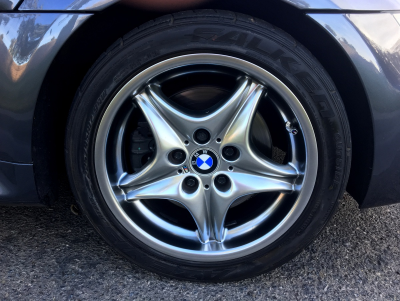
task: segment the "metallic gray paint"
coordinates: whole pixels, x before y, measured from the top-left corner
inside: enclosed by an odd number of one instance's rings
[[[370,102],[374,126],[374,159],[371,179],[366,197],[363,201],[362,207],[367,207],[400,202],[400,129],[399,125],[400,115],[400,27],[397,21],[400,15],[384,14],[338,14],[334,15],[322,14],[310,14],[311,17],[329,31],[332,36],[338,41],[349,56],[357,70],[363,83]]]
[[[380,11],[399,10],[400,8],[400,0],[281,0],[302,9],[318,9],[341,10],[376,10]]]
[[[91,10],[95,11],[99,11],[114,3],[118,2],[118,0],[25,0],[19,8],[19,10],[83,10],[87,11]]]
[[[172,10],[179,11],[192,8],[195,5],[202,3],[210,2],[210,0],[186,0],[184,1],[178,0],[106,0],[25,0],[19,9],[24,11],[31,10],[63,10],[76,11],[80,10],[91,11],[100,11],[113,4],[119,2],[139,9],[163,11],[170,11]]]
[[[318,9],[341,10],[378,10],[382,11],[395,10],[400,10],[400,0],[371,0],[367,1],[363,0],[281,0],[301,9]],[[90,10],[99,11],[112,4],[120,1],[118,0],[39,0],[25,0],[19,9],[22,10]],[[138,1],[130,0],[134,4],[142,4],[143,1]],[[154,3],[159,5],[159,1],[154,1]],[[3,1],[7,2],[8,0],[0,0],[0,4]],[[147,0],[150,4],[151,0]]]
[[[20,14],[0,14],[0,134],[0,160],[15,162],[32,163],[31,152],[31,145],[32,123],[36,102],[43,80],[50,65],[58,51],[74,30],[78,27],[87,19],[88,15],[72,14]]]
[[[21,0],[0,0],[0,10],[6,11],[7,10],[13,10],[15,7],[20,1]]]
[[[17,203],[23,205],[37,205],[41,204],[38,198],[36,187],[33,175],[33,164],[22,164],[12,163],[0,161],[0,204],[8,204],[12,205]]]

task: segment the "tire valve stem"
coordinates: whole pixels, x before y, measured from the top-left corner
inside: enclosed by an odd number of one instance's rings
[[[292,125],[288,120],[285,125],[287,131],[292,134],[295,135],[298,133],[298,130],[294,127]]]

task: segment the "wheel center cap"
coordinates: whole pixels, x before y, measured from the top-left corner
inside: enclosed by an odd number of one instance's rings
[[[191,161],[190,163],[193,171],[198,174],[210,174],[214,172],[216,170],[219,165],[219,161],[217,153],[213,150],[209,148],[201,148],[194,151],[191,156]]]

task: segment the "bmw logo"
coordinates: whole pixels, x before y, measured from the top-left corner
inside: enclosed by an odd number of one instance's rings
[[[217,155],[213,150],[206,148],[196,150],[192,155],[191,158],[191,166],[194,171],[199,174],[207,174],[211,173],[217,169],[218,165],[218,159]]]

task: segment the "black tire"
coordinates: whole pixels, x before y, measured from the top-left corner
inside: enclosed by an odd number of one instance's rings
[[[78,91],[71,109],[67,129],[65,147],[66,164],[72,188],[81,208],[92,224],[107,242],[121,254],[139,266],[154,272],[174,278],[198,281],[232,281],[254,276],[275,268],[291,259],[315,239],[335,211],[338,201],[342,197],[348,178],[351,156],[351,143],[349,127],[344,107],[335,85],[320,64],[306,49],[285,32],[261,20],[240,14],[224,11],[188,11],[165,16],[142,25],[114,43],[98,60],[88,73]],[[308,113],[315,131],[318,145],[318,176],[312,196],[306,208],[294,225],[276,241],[267,247],[243,258],[222,262],[202,263],[183,260],[166,255],[152,249],[131,235],[118,221],[110,211],[99,189],[93,164],[94,141],[100,120],[112,97],[131,77],[145,68],[166,58],[200,51],[205,52],[226,54],[247,60],[269,71],[286,84],[297,96]]]

